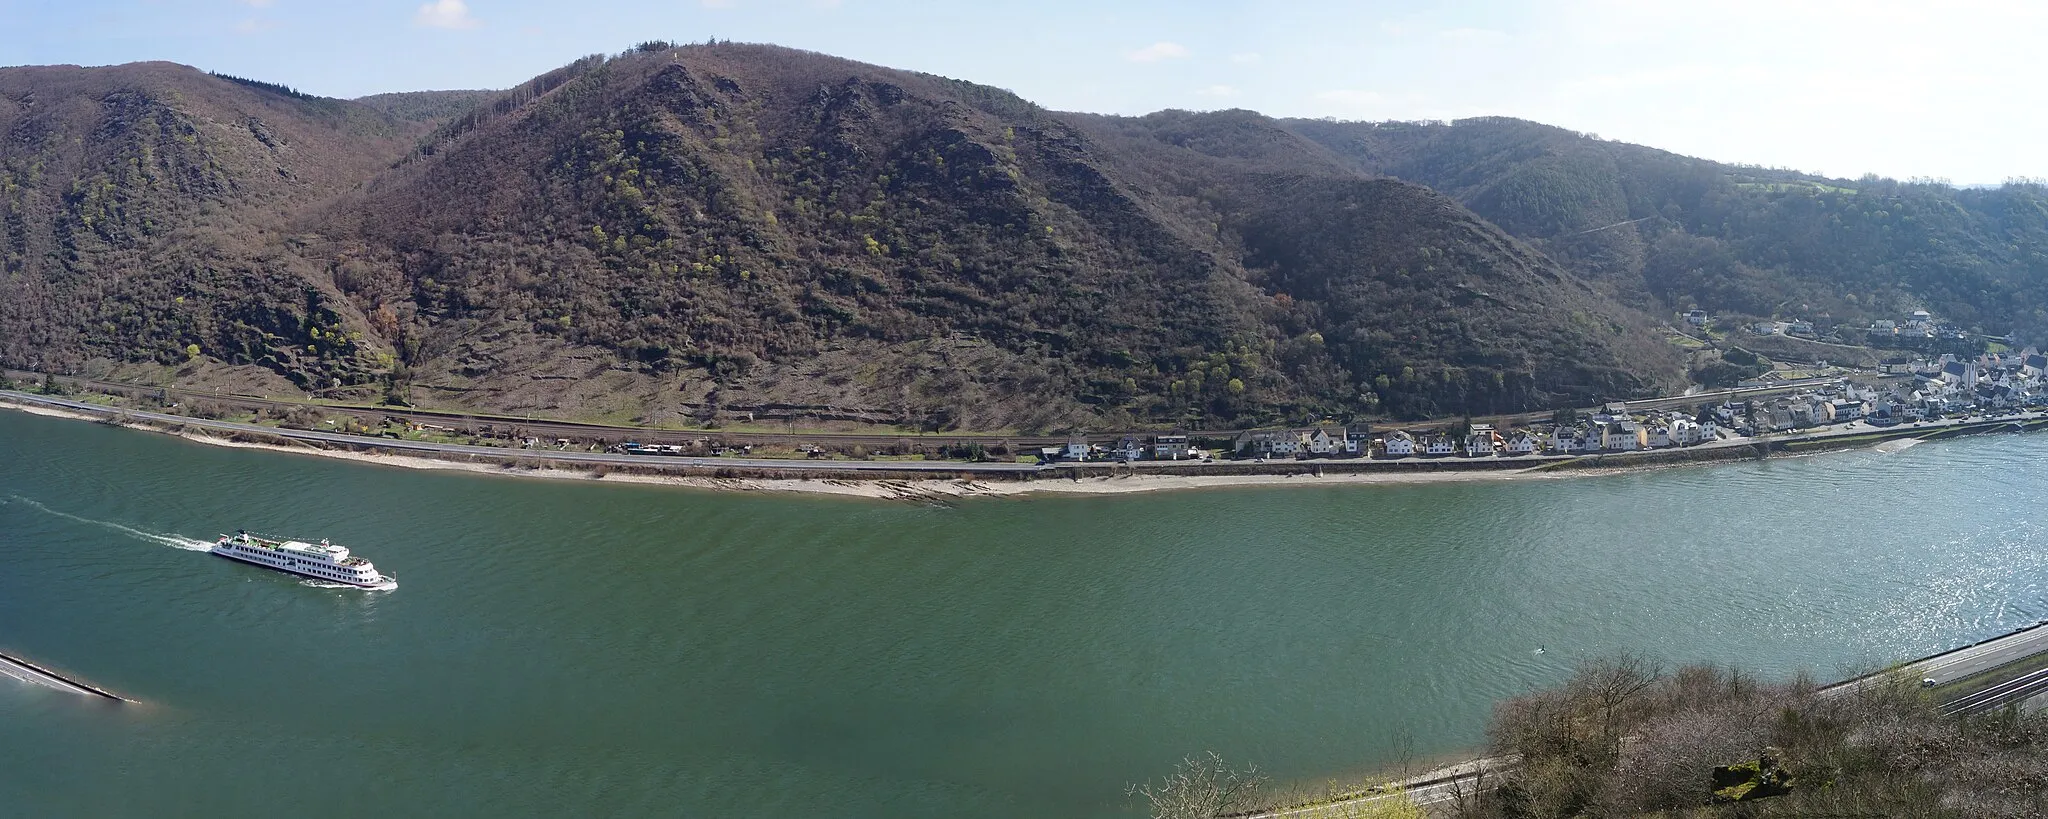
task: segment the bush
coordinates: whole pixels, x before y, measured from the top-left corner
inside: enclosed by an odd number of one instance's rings
[[[1821,697],[1808,679],[1765,685],[1733,670],[1695,665],[1667,675],[1639,660],[1621,658],[1587,664],[1564,686],[1513,698],[1500,704],[1489,727],[1490,754],[1521,754],[1522,764],[1504,774],[1499,789],[1456,804],[1453,815],[1468,817],[1684,816],[1693,818],[1833,815],[2039,817],[2038,796],[2048,784],[2048,715],[2011,711],[1987,716],[1948,717],[1911,678],[1881,678],[1852,691]],[[1717,774],[1727,787],[1716,797]]]

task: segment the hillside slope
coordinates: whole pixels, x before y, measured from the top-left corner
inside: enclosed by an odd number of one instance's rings
[[[1325,151],[1259,117],[1235,148],[1190,147],[1103,119],[1052,114],[996,89],[766,46],[721,45],[665,50],[573,65],[438,135],[416,157],[340,209],[357,221],[334,236],[345,259],[342,286],[366,313],[384,316],[415,382],[488,403],[586,405],[629,394],[645,418],[719,405],[782,403],[877,408],[923,424],[1026,428],[1191,421],[1238,423],[1384,411],[1402,414],[1520,409],[1668,387],[1677,365],[1639,319],[1430,190],[1365,178]]]
[[[1665,309],[1700,309],[1759,317],[1799,317],[1863,325],[1925,308],[1965,328],[1996,334],[2014,331],[2039,342],[2048,336],[2048,192],[2040,184],[2014,184],[1995,189],[1962,189],[1868,177],[1852,181],[1712,162],[1509,118],[1480,118],[1449,123],[1355,123],[1297,120],[1286,125],[1363,170],[1424,184],[1451,195],[1494,223],[1628,299]]]
[[[0,360],[56,370],[151,361],[184,379],[230,370],[341,396],[654,422],[792,406],[933,427],[1044,429],[1149,425],[1233,425],[1352,416],[1506,412],[1643,394],[1677,387],[1678,359],[1642,315],[1431,189],[1362,173],[1353,159],[1249,111],[1111,118],[1051,113],[998,89],[769,46],[653,44],[622,55],[590,57],[496,95],[453,91],[329,101],[165,65],[0,70],[0,156],[9,204],[6,306],[0,306]]]
[[[358,184],[400,157],[416,132],[370,108],[206,74],[164,62],[104,68],[42,67],[0,69],[0,359],[21,366],[72,371],[92,360],[178,362],[197,355],[294,372],[309,383],[360,380],[376,365],[347,334],[357,322],[335,295],[312,286],[317,273],[282,233],[288,215]]]

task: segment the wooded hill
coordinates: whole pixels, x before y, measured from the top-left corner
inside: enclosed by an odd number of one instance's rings
[[[1292,119],[1287,126],[1348,160],[1355,169],[1420,183],[1449,194],[1495,224],[1631,302],[1662,311],[1694,309],[1758,317],[1802,318],[1861,326],[1924,309],[1965,329],[1998,336],[2014,331],[2035,342],[2048,335],[2048,189],[2038,182],[2016,182],[1993,189],[1958,189],[1938,183],[1905,183],[1876,177],[1848,180],[1705,161],[1510,118],[1478,118],[1446,123],[1350,123]]]
[[[1682,356],[1656,330],[1671,305],[1759,312],[1794,299],[1846,316],[1954,296],[1928,308],[1991,326],[2031,307],[1965,302],[1967,293],[2022,293],[2019,234],[2035,235],[2027,190],[1964,193],[1894,185],[1882,217],[1905,225],[1803,244],[1783,215],[1869,204],[1877,182],[1850,193],[1510,121],[1411,126],[1279,121],[1243,111],[1120,118],[1050,112],[999,89],[764,45],[654,45],[575,62],[508,91],[398,94],[342,102],[167,64],[0,69],[0,179],[6,238],[0,293],[0,364],[72,371],[118,366],[183,379],[487,409],[660,422],[760,406],[834,407],[936,428],[1035,429],[1254,424],[1351,417],[1486,414],[1640,396],[1682,387]],[[1961,268],[1953,236],[1919,251],[1905,239],[1939,220],[1962,235],[2011,240]],[[1936,204],[2008,201],[1996,220]]]

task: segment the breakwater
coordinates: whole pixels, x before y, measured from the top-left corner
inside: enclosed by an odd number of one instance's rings
[[[0,653],[0,673],[28,682],[83,695],[119,702],[133,702],[128,699],[91,684],[6,653]]]

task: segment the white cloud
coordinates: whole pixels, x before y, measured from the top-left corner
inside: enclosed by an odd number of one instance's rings
[[[1241,52],[1231,54],[1228,59],[1231,63],[1243,65],[1250,65],[1262,62],[1262,55],[1255,52]]]
[[[1141,62],[1146,63],[1187,57],[1190,53],[1186,47],[1177,43],[1163,41],[1129,52],[1125,55],[1126,59],[1132,62]]]
[[[1216,97],[1235,97],[1241,92],[1236,87],[1225,84],[1219,84],[1200,89],[1196,93],[1201,96]]]
[[[262,8],[270,7],[274,4],[274,0],[241,0],[242,3],[251,7]]]
[[[435,0],[419,7],[414,18],[416,25],[425,27],[449,29],[464,29],[473,28],[479,25],[479,21],[470,15],[469,9],[464,0]]]
[[[249,18],[240,21],[233,27],[238,34],[250,35],[257,34],[275,28],[279,25],[276,21],[253,18]]]

